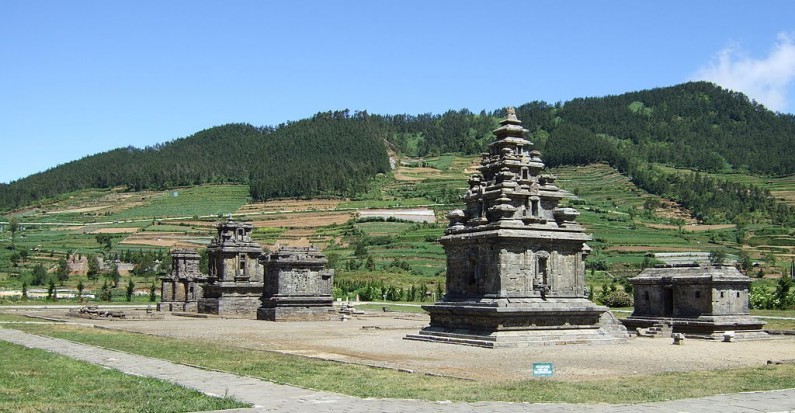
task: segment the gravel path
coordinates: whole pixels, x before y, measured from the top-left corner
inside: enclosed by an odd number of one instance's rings
[[[586,405],[553,403],[549,404],[506,403],[494,402],[466,403],[432,402],[412,400],[377,399],[362,399],[330,393],[301,389],[221,372],[209,371],[156,359],[86,345],[64,340],[34,335],[10,329],[0,328],[0,339],[28,347],[42,349],[92,363],[116,369],[125,373],[152,377],[169,381],[212,395],[225,395],[254,404],[255,408],[234,410],[238,412],[356,412],[483,412],[589,412],[597,413],[616,412],[656,412],[689,411],[730,413],[737,412],[778,412],[795,410],[795,389],[779,391],[744,393],[656,403],[648,403],[633,405],[610,405],[606,404]]]

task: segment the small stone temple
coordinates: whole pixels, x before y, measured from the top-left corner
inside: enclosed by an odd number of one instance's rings
[[[604,306],[597,305],[587,299],[584,262],[590,248],[585,243],[591,239],[575,220],[579,214],[575,209],[558,207],[563,195],[555,183],[555,177],[545,173],[540,154],[525,137],[526,131],[511,107],[506,118],[501,121],[487,152],[482,155],[478,173],[469,177],[469,188],[464,196],[466,208],[448,213],[450,223],[440,241],[447,255],[446,292],[441,301],[423,307],[430,315],[430,326],[404,338],[409,339],[489,347],[513,347],[550,344],[624,342],[628,337],[626,330]]]
[[[671,327],[673,333],[684,333],[687,338],[724,339],[725,332],[732,332],[735,339],[748,339],[767,338],[767,334],[762,329],[766,323],[750,316],[749,307],[749,290],[752,280],[733,267],[691,264],[691,265],[664,266],[645,269],[637,276],[629,280],[634,287],[634,310],[631,316],[622,321],[627,328],[633,330],[648,328],[657,325],[666,325]]]
[[[234,315],[255,318],[260,302],[263,288],[264,271],[258,260],[263,251],[261,246],[250,238],[253,228],[252,224],[236,222],[231,219],[217,225],[217,236],[210,243],[207,248],[209,269],[208,282],[203,289],[203,296],[198,301],[198,312],[203,313],[225,315]]]
[[[190,249],[173,249],[171,253],[172,261],[172,270],[170,274],[161,278],[161,301],[157,306],[158,311],[175,311],[196,312],[198,300],[202,295],[202,289],[207,280],[207,276],[201,273],[199,267],[200,256],[196,250]]]
[[[329,320],[334,314],[332,292],[334,270],[326,269],[327,259],[316,247],[283,247],[270,254],[261,256],[266,268],[265,284],[261,300],[262,304],[257,311],[257,319],[273,321],[319,320]]]

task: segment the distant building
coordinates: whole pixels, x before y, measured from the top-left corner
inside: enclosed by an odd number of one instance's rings
[[[217,235],[209,244],[207,250],[209,274],[202,274],[199,267],[200,255],[193,249],[172,249],[172,273],[161,278],[161,301],[158,305],[158,311],[183,311],[276,321],[289,320],[328,320],[334,311],[332,302],[333,270],[326,269],[327,259],[316,247],[292,248],[285,247],[266,255],[261,246],[251,239],[252,224],[236,222],[231,219],[217,225]]]
[[[433,210],[425,208],[419,208],[417,209],[368,209],[358,211],[358,218],[374,218],[393,219],[405,221],[434,223],[437,221]]]

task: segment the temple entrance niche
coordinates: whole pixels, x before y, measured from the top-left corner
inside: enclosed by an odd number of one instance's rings
[[[586,243],[590,238],[575,220],[579,214],[575,209],[557,207],[563,196],[555,184],[555,177],[545,173],[540,154],[525,137],[526,131],[511,107],[506,118],[501,121],[487,152],[482,155],[478,173],[469,177],[469,187],[464,196],[465,208],[448,213],[450,223],[440,241],[447,256],[446,293],[440,302],[422,307],[431,315],[430,325],[416,334],[407,335],[406,339],[491,347],[510,347],[562,343],[621,342],[629,338],[625,328],[613,318],[606,307],[597,305],[585,298],[584,259],[590,250]]]

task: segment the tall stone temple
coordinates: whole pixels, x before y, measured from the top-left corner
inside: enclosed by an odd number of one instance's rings
[[[540,154],[525,137],[527,130],[522,127],[513,109],[509,107],[507,117],[501,121],[487,153],[482,154],[479,171],[468,179],[469,188],[463,198],[467,207],[449,212],[450,224],[440,241],[447,255],[446,293],[440,302],[423,307],[430,315],[430,325],[407,339],[491,347],[514,347],[546,344],[620,342],[629,338],[626,330],[605,307],[594,304],[586,298],[585,269],[584,262],[589,250],[587,243],[591,238],[575,220],[579,214],[575,209],[557,207],[563,195],[554,182],[556,177],[545,173]]]
[[[198,300],[198,313],[227,314],[255,318],[263,289],[263,269],[258,260],[263,251],[261,246],[251,239],[252,224],[236,222],[231,219],[217,225],[217,237],[210,242],[207,249],[209,270],[208,282],[203,288],[203,297]]]

